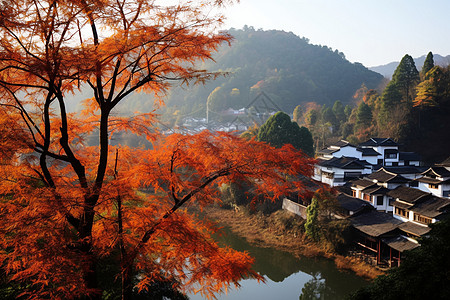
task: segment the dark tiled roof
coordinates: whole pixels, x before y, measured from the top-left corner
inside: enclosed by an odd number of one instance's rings
[[[324,149],[323,149],[317,152],[319,154],[331,154],[335,152],[339,151],[339,149],[332,149],[326,148]]]
[[[389,138],[372,138],[367,141],[363,143],[360,144],[360,146],[398,146],[398,144]]]
[[[401,186],[400,186],[387,193],[390,196],[409,203],[414,203],[418,201],[418,200],[422,200],[431,195],[432,194],[419,190],[419,189]]]
[[[359,179],[351,182],[353,188],[354,187],[361,187],[366,188],[377,184],[373,183],[375,182],[365,179]]]
[[[362,156],[377,156],[382,155],[376,151],[372,148],[363,148],[359,147],[361,148],[357,148],[357,152],[358,151],[362,153]]]
[[[378,237],[382,235],[390,232],[398,228],[398,225],[403,222],[393,217],[392,214],[389,214],[373,210],[366,213],[360,214],[349,218],[353,226],[353,227],[366,234],[373,237]]]
[[[404,183],[409,182],[409,180],[400,175],[386,171],[383,167],[377,171],[367,176],[367,178],[368,178],[372,180],[376,180],[379,182],[387,183],[385,182],[394,183]]]
[[[421,159],[420,155],[414,152],[399,152],[399,160],[408,161],[420,161]]]
[[[426,177],[422,177],[415,180],[416,181],[417,181],[430,184],[434,184],[438,185],[444,183],[444,181],[437,179],[430,178]]]
[[[319,161],[319,165],[326,167],[334,167],[344,169],[362,169],[367,168],[370,164],[366,161],[360,160],[356,158],[352,157],[347,157],[343,156],[339,158],[334,157],[328,160],[323,160]]]
[[[419,174],[423,172],[427,169],[429,169],[427,167],[407,166],[385,166],[382,168],[391,173],[400,174]]]
[[[431,174],[442,177],[450,177],[450,171],[448,170],[444,167],[439,166],[435,166],[430,168],[421,174],[425,175],[430,174]]]
[[[363,190],[364,194],[375,195],[386,195],[390,190],[384,187],[376,185],[377,186],[373,186],[366,188]]]
[[[339,147],[343,147],[347,146],[356,147],[350,143],[349,142],[344,140],[341,140],[331,145],[332,146]]]
[[[413,242],[401,236],[395,236],[397,237],[389,238],[385,238],[381,240],[390,247],[398,251],[403,252],[409,250],[411,250],[420,246],[420,244],[416,243]]]
[[[437,197],[433,197],[431,198],[426,200],[426,201],[416,204],[412,209],[414,212],[427,217],[434,218],[440,215],[447,213],[447,210],[449,210],[450,203],[450,199],[448,199]]]
[[[416,236],[421,236],[427,234],[431,229],[430,227],[426,226],[419,225],[412,222],[405,222],[399,226],[399,229],[405,232],[406,233],[412,234]]]
[[[337,199],[339,203],[342,208],[348,211],[356,212],[360,210],[365,207],[371,207],[371,205],[367,202],[363,200],[356,198],[353,197],[343,193],[340,193],[337,197]]]
[[[408,211],[412,206],[413,208],[413,204],[406,203],[401,201],[395,200],[397,201],[394,201],[392,205],[399,208],[403,209],[407,209]]]
[[[437,166],[450,167],[450,157],[448,157],[448,158],[444,160],[444,161],[438,164],[436,164]]]

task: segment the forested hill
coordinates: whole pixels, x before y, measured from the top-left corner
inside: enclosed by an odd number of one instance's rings
[[[211,95],[210,110],[217,111],[231,107],[236,109],[244,107],[262,91],[266,93],[281,109],[287,112],[292,112],[295,107],[300,104],[313,101],[322,104],[332,105],[336,100],[340,100],[345,104],[351,100],[353,94],[363,83],[369,88],[377,88],[384,77],[368,69],[359,63],[351,63],[345,59],[344,54],[325,46],[311,45],[307,38],[301,38],[292,33],[275,30],[268,31],[256,30],[250,27],[245,27],[241,30],[232,29],[228,31],[234,38],[231,47],[224,44],[214,56],[215,62],[204,62],[203,68],[214,71],[220,70],[231,72],[227,77],[221,77],[202,86],[196,86],[183,89],[173,89],[166,100],[168,111],[177,111],[183,115],[196,111],[204,113],[207,99]],[[132,98],[133,108],[139,109],[143,102]]]

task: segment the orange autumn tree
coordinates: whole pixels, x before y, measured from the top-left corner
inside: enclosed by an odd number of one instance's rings
[[[207,222],[193,217],[185,209],[190,202],[202,207],[219,200],[217,189],[222,183],[246,179],[254,183],[257,194],[275,200],[285,193],[303,188],[302,182],[288,179],[312,175],[312,160],[288,145],[278,150],[256,141],[245,141],[230,134],[205,132],[188,136],[174,134],[166,137],[157,134],[154,126],[155,114],[149,113],[139,114],[126,118],[113,114],[116,106],[127,101],[127,96],[135,92],[164,93],[174,81],[201,83],[219,75],[195,68],[196,61],[209,59],[220,43],[230,41],[230,36],[215,32],[223,17],[211,13],[225,1],[185,1],[173,6],[159,6],[157,1],[129,0],[97,0],[45,1],[18,0],[0,2],[0,269],[14,282],[21,284],[22,295],[37,299],[101,298],[105,288],[105,277],[121,284],[122,299],[130,299],[134,293],[150,290],[159,282],[167,282],[175,289],[200,292],[212,296],[245,277],[261,278],[250,268],[252,260],[247,254],[220,247],[209,237],[214,227]],[[153,149],[147,150],[111,146],[109,142],[112,133],[125,130],[138,134],[152,141]],[[92,98],[84,100],[85,108],[81,114],[67,113],[67,96],[79,92],[81,88],[91,89]],[[97,134],[99,143],[97,147],[87,147],[86,138]]]

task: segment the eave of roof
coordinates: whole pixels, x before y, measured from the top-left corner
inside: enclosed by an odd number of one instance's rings
[[[362,152],[362,156],[377,156],[381,155],[381,154],[377,152],[377,151],[372,148],[361,148],[361,147],[356,149],[357,151]]]
[[[363,189],[364,194],[373,195],[386,195],[390,190],[382,186],[381,186],[375,185],[377,186],[366,187],[368,188]]]
[[[403,201],[409,203],[414,203],[427,197],[431,195],[431,193],[429,193],[422,191],[418,189],[402,186],[400,186],[390,191],[387,194],[392,197]]]
[[[351,182],[353,188],[354,187],[361,187],[366,188],[377,184],[375,182],[365,179],[358,179]]]
[[[398,225],[403,222],[395,218],[390,214],[379,212],[374,210],[369,212],[350,217],[349,219],[352,223],[353,227],[366,234],[373,237],[378,237],[382,235],[390,232],[398,228]]]
[[[440,184],[444,183],[444,181],[437,179],[430,178],[426,177],[422,177],[414,180],[416,181],[425,183],[430,184],[440,185]]]
[[[408,210],[414,205],[412,204],[407,203],[400,201],[396,200],[396,201],[393,202],[392,205],[393,206],[403,209],[408,209]]]
[[[430,227],[426,226],[419,225],[412,222],[405,222],[399,225],[399,229],[405,232],[406,233],[412,234],[419,237],[420,236],[422,236],[428,233],[431,229]]]
[[[421,174],[425,176],[430,173],[436,176],[441,177],[450,177],[450,171],[445,168],[445,167],[436,166],[434,167],[430,167],[429,169],[422,173]]]
[[[367,207],[372,206],[365,201],[348,195],[343,193],[340,193],[337,197],[338,202],[342,208],[348,211],[356,212],[365,207]]]
[[[372,138],[367,141],[360,144],[360,146],[397,146],[399,145],[389,138]]]
[[[450,207],[450,199],[443,198],[437,197],[433,197],[431,198],[426,200],[426,201],[416,204],[411,210],[421,215],[431,218],[435,218],[443,214],[447,214],[447,208]]]
[[[411,181],[402,176],[388,171],[383,168],[382,168],[377,171],[367,176],[367,178],[371,179],[376,180],[379,182],[388,183],[405,183]]]
[[[383,238],[382,241],[390,247],[400,252],[405,252],[403,251],[411,250],[420,246],[420,244],[416,243],[413,242],[401,236],[395,236],[397,237],[389,238]]]

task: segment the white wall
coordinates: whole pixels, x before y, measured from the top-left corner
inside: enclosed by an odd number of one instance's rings
[[[333,153],[333,156],[338,158],[343,156],[350,157],[354,157],[360,159],[361,159],[361,152],[357,151],[356,148],[356,147],[347,146],[345,147],[340,148],[340,150]]]

